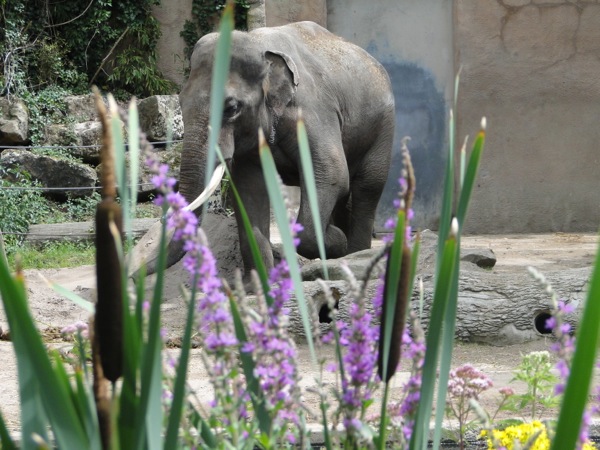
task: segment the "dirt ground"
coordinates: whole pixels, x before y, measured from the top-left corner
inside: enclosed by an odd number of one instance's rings
[[[534,235],[507,235],[465,236],[462,242],[463,248],[491,248],[499,259],[494,270],[504,272],[525,271],[527,266],[532,265],[543,272],[562,268],[591,267],[597,247],[597,234],[570,234],[557,233]],[[95,282],[93,265],[74,268],[51,270],[26,270],[27,288],[31,309],[41,329],[61,328],[78,320],[87,320],[87,313],[53,291],[42,277],[53,281],[87,298],[92,298]],[[499,396],[498,389],[510,384],[518,392],[524,390],[524,385],[511,382],[515,368],[521,360],[521,355],[529,352],[549,349],[549,340],[541,336],[539,340],[524,344],[502,347],[457,343],[453,355],[453,367],[469,362],[482,370],[494,380],[494,387],[483,395],[481,400],[484,407],[491,412],[495,410]],[[19,416],[19,403],[14,353],[10,342],[0,341],[0,408],[10,429],[18,432]],[[184,308],[177,296],[179,284],[185,280],[176,272],[167,287],[167,292],[174,299],[166,301],[163,307],[164,326],[169,336],[177,337],[183,325]],[[200,404],[204,404],[211,399],[210,386],[198,350],[194,350],[189,373],[189,383],[196,393]],[[318,372],[312,363],[306,347],[300,344],[298,348],[301,384],[304,389],[313,385]],[[318,399],[307,391],[305,398],[307,408],[314,412],[313,419],[318,419]],[[403,380],[409,375],[402,369],[394,382],[392,397],[397,396]],[[70,344],[57,339],[48,339],[50,345],[67,350]],[[325,357],[331,361],[333,348],[324,348]],[[332,375],[326,374],[325,383],[335,383]],[[6,320],[2,316],[0,323],[3,330],[7,330]]]

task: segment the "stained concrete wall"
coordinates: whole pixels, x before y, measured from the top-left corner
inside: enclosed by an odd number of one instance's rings
[[[290,0],[265,0],[266,20],[266,24],[271,27],[283,25],[294,22],[310,20],[315,22],[325,27],[327,26],[327,0],[304,0],[300,1]]]
[[[460,89],[458,97],[458,135],[475,134],[481,115],[487,116],[489,126],[485,152],[467,223],[467,231],[478,233],[566,231],[596,231],[600,223],[600,3],[589,1],[541,0],[455,0],[455,44],[456,66],[462,66]]]
[[[439,218],[443,178],[447,149],[447,118],[453,95],[452,0],[400,0],[392,2],[388,0],[328,0],[328,28],[333,32],[363,47],[384,65],[390,76],[394,91],[396,107],[396,127],[392,166],[387,185],[379,206],[377,223],[380,229],[387,217],[393,215],[392,202],[397,194],[401,167],[400,148],[402,136],[411,136],[409,147],[417,179],[414,225],[420,228],[436,228]]]
[[[184,80],[184,71],[188,63],[186,62],[184,53],[185,43],[180,35],[186,21],[192,19],[192,0],[162,0],[160,4],[153,7],[153,15],[159,21],[161,28],[161,36],[157,44],[158,68],[166,78],[176,83],[181,86]]]
[[[600,1],[557,0],[371,0],[266,0],[266,25],[273,26],[300,20],[313,20],[366,49],[382,62],[390,74],[395,92],[397,119],[393,169],[381,205],[389,205],[395,192],[399,166],[398,152],[401,137],[411,135],[410,148],[417,175],[416,226],[436,229],[447,145],[448,112],[453,102],[454,73],[462,66],[457,108],[457,139],[461,144],[464,134],[475,136],[482,115],[488,118],[487,144],[466,227],[466,232],[481,233],[564,231],[597,231],[600,220]],[[191,1],[163,0],[161,8],[167,19],[163,20],[163,40],[176,44],[173,50],[160,50],[162,71],[180,73],[182,44],[177,42]],[[380,207],[378,219],[380,225],[390,211]],[[172,31],[166,34],[164,25],[169,19]]]

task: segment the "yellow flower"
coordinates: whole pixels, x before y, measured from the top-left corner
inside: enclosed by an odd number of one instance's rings
[[[515,442],[519,442],[521,448],[537,433],[539,433],[535,441],[529,448],[532,450],[549,450],[551,443],[547,434],[545,425],[537,420],[532,422],[508,427],[503,430],[493,430],[492,432],[496,443],[501,447],[511,450],[515,449]],[[583,446],[583,450],[597,450],[594,444],[587,442]],[[496,450],[493,440],[488,437],[487,443],[488,445],[488,450]],[[488,436],[488,432],[484,430],[481,434],[482,438]]]

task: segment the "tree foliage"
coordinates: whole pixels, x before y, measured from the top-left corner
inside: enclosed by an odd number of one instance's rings
[[[0,88],[2,95],[19,94],[25,91],[38,91],[55,84],[74,92],[87,92],[89,84],[97,84],[106,90],[143,96],[171,92],[174,88],[173,84],[163,78],[156,66],[156,44],[160,34],[159,24],[151,13],[151,7],[160,0],[86,0],[55,2],[44,0],[0,0]]]

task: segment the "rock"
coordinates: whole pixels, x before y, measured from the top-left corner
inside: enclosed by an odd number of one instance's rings
[[[29,173],[33,179],[39,181],[42,186],[50,188],[65,188],[73,187],[92,188],[96,186],[98,179],[95,170],[86,165],[48,156],[37,155],[31,152],[24,150],[17,150],[11,149],[3,152],[0,156],[0,168],[9,168],[23,170]],[[73,197],[84,197],[89,196],[95,191],[92,189],[78,189],[74,190],[64,189],[51,189],[50,193],[62,197],[69,195]]]
[[[20,145],[24,144],[28,141],[29,121],[29,112],[24,102],[13,97],[11,100],[3,96],[0,100],[0,145]]]
[[[342,266],[347,266],[357,279],[363,279],[366,273],[368,268],[372,267],[375,260],[383,251],[382,247],[378,247],[350,254],[338,259],[334,259],[326,260],[325,263],[330,281],[345,280],[347,279],[346,273]],[[323,266],[321,259],[307,262],[302,268],[302,279],[305,281],[314,281],[318,279],[324,279]],[[380,268],[370,271],[370,279],[377,279],[381,272]]]
[[[44,139],[43,146],[60,147],[74,144],[75,138],[72,124],[50,124],[45,127],[44,134]]]
[[[98,120],[98,115],[96,109],[94,95],[92,94],[85,95],[68,96],[63,99],[66,105],[67,115],[73,118],[75,122],[86,122]]]
[[[140,101],[138,105],[140,122],[140,127],[146,134],[149,141],[153,142],[166,140],[168,133],[171,132],[171,140],[179,140],[183,138],[183,122],[181,110],[179,103],[178,96],[174,95],[157,95],[146,98]]]
[[[461,249],[461,261],[465,261],[473,263],[482,268],[489,269],[493,268],[497,261],[496,255],[494,254],[493,250],[489,249]]]
[[[142,201],[148,199],[150,195],[154,193],[155,189],[152,180],[152,176],[145,162],[145,155],[140,153],[138,164],[139,169],[138,192],[138,200]],[[161,163],[169,164],[170,170],[168,175],[178,180],[181,152],[181,146],[179,145],[166,150],[162,149],[155,151]],[[130,153],[125,153],[125,164],[128,169],[130,166]],[[99,179],[101,175],[103,164],[100,164],[95,168]]]

